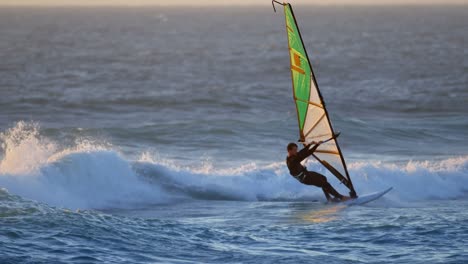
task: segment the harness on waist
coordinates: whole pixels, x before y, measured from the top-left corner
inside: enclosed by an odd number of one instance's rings
[[[306,176],[306,172],[305,170],[296,175],[291,175],[299,181],[302,182],[305,178],[307,175]]]

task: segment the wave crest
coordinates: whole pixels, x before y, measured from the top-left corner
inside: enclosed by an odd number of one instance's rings
[[[215,168],[208,162],[201,162],[199,167],[190,167],[178,165],[174,161],[161,159],[145,153],[136,161],[129,160],[110,146],[88,141],[80,141],[71,147],[59,149],[59,143],[40,136],[38,125],[19,122],[17,126],[1,134],[3,154],[0,164],[0,188],[6,188],[10,193],[52,205],[73,208],[98,208],[121,207],[131,208],[160,203],[169,203],[183,199],[254,201],[259,200],[276,201],[307,200],[324,199],[320,189],[300,184],[289,175],[282,161],[263,166],[252,163],[233,168]],[[405,164],[395,164],[380,162],[356,162],[348,165],[357,192],[362,194],[377,191],[393,186],[394,190],[386,196],[387,199],[399,201],[418,201],[430,199],[453,199],[466,197],[468,189],[468,156],[437,161],[409,162]],[[324,173],[330,181],[340,192],[345,193],[345,189],[317,163],[309,163],[307,168]]]

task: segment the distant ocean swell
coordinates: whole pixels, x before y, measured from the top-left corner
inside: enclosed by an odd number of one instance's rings
[[[146,152],[135,160],[129,160],[108,143],[85,140],[78,140],[74,146],[63,147],[56,142],[41,135],[39,125],[32,123],[19,122],[16,126],[1,134],[2,157],[0,163],[0,188],[4,188],[0,195],[5,200],[12,194],[56,206],[68,208],[131,208],[154,204],[169,203],[189,199],[250,201],[261,200],[266,201],[323,200],[320,190],[299,184],[289,176],[282,161],[272,161],[270,165],[262,166],[252,163],[234,168],[214,168],[210,162],[200,160],[199,167],[185,166]],[[410,162],[404,165],[381,162],[371,162],[365,161],[350,163],[349,168],[358,193],[367,193],[393,186],[394,189],[383,202],[393,203],[414,202],[432,199],[462,199],[468,196],[468,155],[438,161]],[[342,186],[334,180],[333,176],[327,174],[329,180],[343,192]],[[308,167],[324,172],[317,164],[309,162]]]

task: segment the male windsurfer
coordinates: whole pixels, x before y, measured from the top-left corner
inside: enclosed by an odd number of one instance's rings
[[[316,186],[321,187],[328,201],[334,201],[330,196],[331,195],[337,199],[344,201],[351,199],[350,197],[342,195],[339,193],[331,186],[326,177],[319,173],[307,170],[301,163],[301,162],[313,153],[317,149],[319,145],[323,143],[322,141],[318,142],[312,142],[311,144],[307,145],[301,150],[297,152],[298,146],[294,143],[289,143],[287,147],[288,156],[287,157],[286,162],[291,175],[303,184]],[[310,146],[315,145],[312,147]]]

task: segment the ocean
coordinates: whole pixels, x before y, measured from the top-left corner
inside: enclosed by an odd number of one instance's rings
[[[302,185],[289,175],[284,162],[287,144],[298,139],[297,119],[292,94],[286,35],[282,10],[275,14],[269,4],[253,7],[1,7],[0,15],[0,263],[464,263],[468,260],[468,6],[398,6],[394,7],[348,6],[294,6],[297,19],[335,130],[341,131],[339,141],[358,195],[394,187],[390,193],[369,205],[348,207],[326,203],[320,188]],[[346,190],[335,177],[311,159],[307,168],[323,173],[342,194]]]

